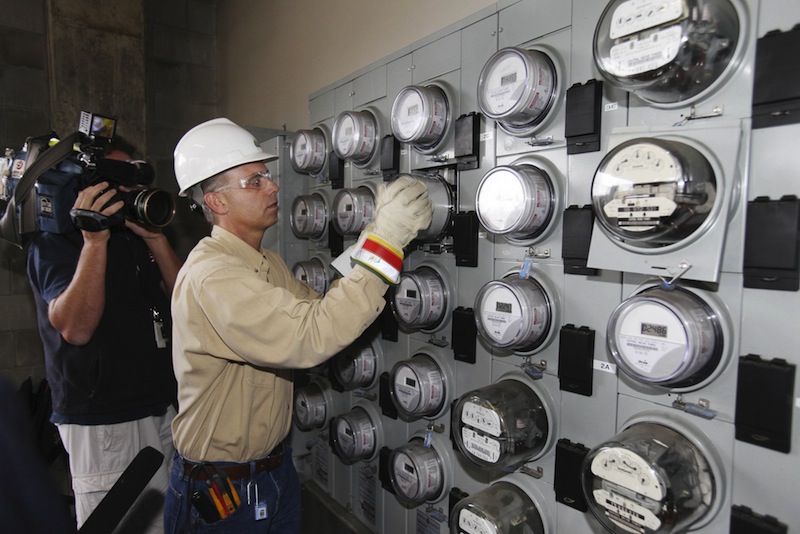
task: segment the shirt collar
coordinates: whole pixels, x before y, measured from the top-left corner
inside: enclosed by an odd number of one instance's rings
[[[237,236],[221,227],[216,225],[212,227],[211,238],[217,241],[230,250],[236,257],[240,258],[251,268],[256,271],[260,268],[265,258],[262,250],[256,250]]]

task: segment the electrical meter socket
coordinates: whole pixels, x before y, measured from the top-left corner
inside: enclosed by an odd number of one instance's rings
[[[335,377],[346,391],[351,391],[357,389],[369,389],[375,385],[382,370],[382,349],[379,341],[371,342],[360,338],[337,354],[333,359],[332,363]]]
[[[324,196],[318,192],[315,192],[310,194],[297,196],[293,201],[290,214],[290,226],[293,234],[300,239],[309,239],[313,241],[322,241],[327,235],[329,215],[328,204]]]
[[[452,186],[439,174],[411,174],[410,176],[421,181],[426,185],[429,197],[433,206],[433,210],[431,222],[428,227],[419,231],[415,240],[421,242],[431,242],[441,240],[449,230],[451,225],[453,214],[455,210],[455,195]]]
[[[345,465],[351,465],[361,461],[370,461],[376,457],[382,445],[383,439],[383,429],[380,415],[372,404],[364,403],[358,403],[350,412],[334,417],[331,421],[329,426],[332,445],[337,456]]]
[[[433,420],[443,415],[449,407],[454,388],[453,371],[447,358],[433,351],[427,352],[420,351],[409,359],[398,362],[394,365],[390,373],[390,396],[401,417],[406,421],[412,421],[424,418]]]
[[[325,294],[329,286],[331,276],[328,269],[323,260],[318,257],[314,256],[306,260],[295,263],[292,269],[295,278],[305,283],[317,292],[321,294]]]
[[[553,51],[540,45],[527,49],[516,47],[503,48],[490,57],[480,73],[478,84],[478,102],[481,110],[487,117],[496,120],[501,129],[514,136],[529,135],[542,127],[545,120],[553,109],[562,89],[562,68]]]
[[[296,172],[316,176],[322,172],[327,162],[328,148],[327,135],[320,126],[315,128],[306,130],[298,130],[294,135],[290,145],[290,161],[293,168]]]
[[[391,302],[392,306],[392,311],[400,327],[406,331],[434,332],[447,327],[453,309],[454,291],[448,272],[435,262],[426,262],[409,271],[404,270],[400,274],[398,285],[394,289],[394,294]]]
[[[725,480],[720,459],[707,437],[686,422],[660,414],[643,413],[626,423],[620,433],[592,449],[584,460],[581,477],[582,488],[592,513],[608,531],[616,533],[638,532],[646,534],[694,531],[709,523],[719,510],[725,498]]]
[[[554,532],[554,522],[546,505],[547,500],[541,492],[522,475],[513,474],[502,478],[480,491],[458,501],[451,511],[451,534],[501,534],[515,532],[530,534],[548,534]]]
[[[612,149],[602,160],[593,179],[591,195],[596,219],[605,233],[618,242],[640,250],[676,245],[691,238],[693,234],[711,225],[718,210],[714,210],[718,185],[714,170],[708,159],[696,148],[676,140],[653,138],[636,138],[624,142]]]
[[[522,158],[509,165],[497,166],[485,174],[477,189],[475,204],[478,217],[482,225],[489,233],[503,237],[512,244],[530,245],[540,241],[555,227],[558,219],[555,214],[561,213],[563,194],[558,172],[547,161],[540,158]]]
[[[435,84],[423,86],[413,85],[407,86],[400,90],[394,101],[391,112],[391,125],[393,134],[400,142],[409,144],[421,152],[425,153],[435,150],[445,137],[450,127],[451,119],[450,103],[451,99],[443,87]]]
[[[331,415],[329,411],[332,405],[332,396],[330,384],[324,377],[315,377],[310,383],[296,390],[294,396],[293,420],[298,429],[305,431],[321,429],[327,424]]]
[[[487,469],[499,469],[511,465],[517,465],[540,458],[551,449],[556,435],[553,400],[547,391],[519,373],[505,375],[496,383],[467,393],[460,398],[452,413],[452,426],[455,443],[464,457],[477,466]]]
[[[366,184],[353,188],[347,188],[339,190],[333,199],[332,206],[333,216],[332,221],[337,232],[344,236],[353,235],[357,236],[372,221],[375,211],[375,192],[372,186]]]
[[[607,344],[609,352],[621,371],[631,379],[642,384],[665,387],[678,391],[687,391],[700,388],[718,376],[730,354],[732,342],[731,322],[726,308],[709,294],[681,287],[668,287],[650,284],[623,301],[610,315],[607,328]]]
[[[532,354],[540,351],[549,345],[560,322],[558,318],[560,305],[557,292],[551,282],[541,272],[530,270],[527,277],[522,277],[519,271],[509,273],[501,279],[488,282],[477,293],[474,307],[478,336],[492,347],[524,354]]]
[[[448,496],[453,484],[453,464],[450,452],[451,444],[435,434],[416,433],[406,444],[391,451],[388,461],[390,482],[395,491],[396,498],[407,507],[414,507],[426,503],[436,503]]]
[[[366,166],[377,151],[379,135],[379,126],[375,115],[371,111],[363,110],[361,111],[346,111],[339,114],[334,123],[332,136],[334,152],[340,159],[353,162],[357,166]]]
[[[615,0],[608,3],[595,29],[593,53],[595,63],[601,74],[612,85],[633,93],[652,105],[663,107],[686,104],[711,91],[729,77],[741,61],[743,47],[749,28],[744,8],[739,1],[721,0],[666,0],[655,3],[638,0]]]

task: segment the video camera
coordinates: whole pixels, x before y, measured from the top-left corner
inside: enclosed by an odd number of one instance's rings
[[[175,203],[172,195],[165,191],[148,187],[156,177],[153,167],[142,160],[122,161],[113,154],[116,119],[81,111],[79,130],[59,141],[55,134],[28,138],[19,153],[7,148],[4,157],[0,159],[0,174],[3,178],[0,193],[0,238],[20,246],[22,236],[38,230],[56,233],[66,233],[77,228],[94,231],[122,224],[126,218],[154,227],[164,227],[173,220],[175,212]],[[116,193],[107,205],[123,200],[125,206],[110,217],[92,211],[71,209],[80,190],[105,180]]]

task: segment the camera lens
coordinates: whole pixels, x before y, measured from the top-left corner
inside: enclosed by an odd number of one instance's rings
[[[170,193],[163,190],[155,189],[144,189],[133,191],[125,195],[125,202],[129,216],[137,220],[155,227],[163,227],[169,224],[172,220],[175,214],[175,203]]]

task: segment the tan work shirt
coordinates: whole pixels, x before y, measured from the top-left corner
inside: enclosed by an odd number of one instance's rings
[[[346,277],[337,281],[323,297],[295,278],[279,255],[265,249],[257,251],[228,231],[216,226],[210,235],[198,243],[179,272],[172,298],[173,337],[173,365],[178,384],[179,412],[172,424],[175,446],[182,456],[195,461],[228,461],[243,462],[264,457],[290,432],[293,396],[291,369],[312,367],[321,363],[353,342],[379,315],[385,303],[383,296],[388,286],[377,276],[358,266]]]

